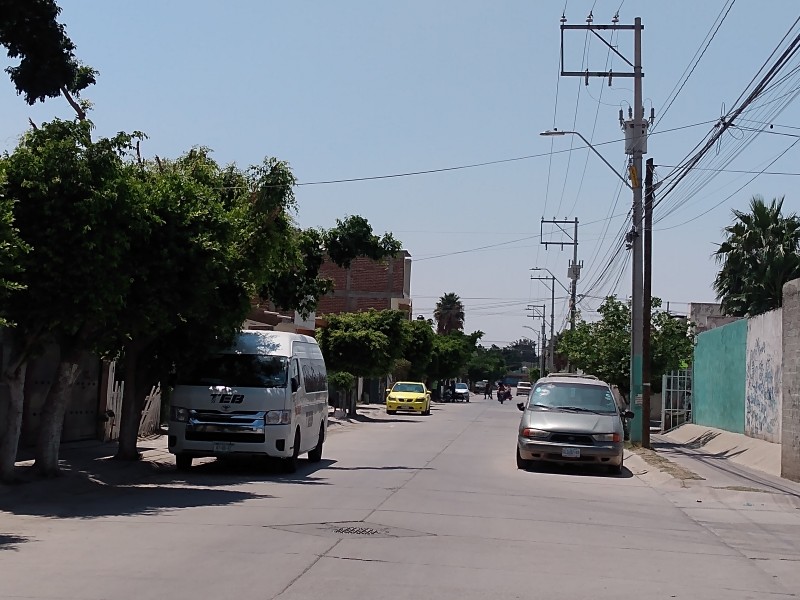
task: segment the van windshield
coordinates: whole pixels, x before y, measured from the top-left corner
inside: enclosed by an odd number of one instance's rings
[[[570,408],[595,412],[612,413],[617,412],[617,406],[611,391],[608,387],[600,385],[593,385],[569,383],[544,383],[536,386],[530,396],[530,408],[535,409],[561,409]]]
[[[258,388],[279,387],[285,387],[287,383],[288,361],[287,357],[246,354],[218,354],[180,370],[177,384],[199,386],[257,387]]]

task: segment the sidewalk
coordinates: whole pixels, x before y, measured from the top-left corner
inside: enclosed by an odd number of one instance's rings
[[[691,450],[696,454],[719,459],[725,459],[747,468],[757,470],[780,478],[781,470],[781,445],[722,430],[693,424],[684,424],[676,429],[660,436],[663,439],[680,445]]]
[[[23,449],[17,462],[21,483],[12,485],[0,485],[0,510],[11,503],[51,501],[62,497],[91,493],[99,490],[140,484],[154,475],[175,471],[175,458],[167,449],[167,437],[165,433],[138,440],[138,448],[142,455],[142,460],[129,462],[114,460],[117,449],[117,442],[92,441],[65,443],[61,445],[59,458],[61,473],[59,477],[48,479],[39,478],[27,468],[34,464],[33,449]],[[385,416],[382,405],[358,405],[356,417],[350,418],[341,412],[329,411],[328,434],[344,431],[363,423],[384,420]],[[214,461],[214,458],[196,459],[195,465]]]

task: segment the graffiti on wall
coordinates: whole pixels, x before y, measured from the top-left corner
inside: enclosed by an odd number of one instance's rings
[[[748,436],[777,443],[781,440],[782,401],[782,338],[781,311],[777,310],[751,319],[748,324],[745,413],[745,432]]]

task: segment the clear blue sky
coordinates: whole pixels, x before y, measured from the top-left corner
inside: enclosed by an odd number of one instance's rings
[[[565,285],[569,251],[539,245],[540,218],[580,218],[579,257],[585,264],[578,291],[583,294],[608,261],[603,258],[620,238],[631,199],[609,168],[585,149],[548,156],[548,152],[581,145],[579,139],[539,137],[538,132],[553,127],[578,130],[597,144],[605,157],[622,171],[625,159],[617,112],[633,100],[631,80],[583,81],[558,77],[560,19],[565,2],[442,0],[304,2],[195,0],[191,2],[60,0],[62,18],[82,60],[100,71],[98,82],[84,95],[95,104],[91,115],[99,135],[135,130],[147,132],[146,155],[175,156],[198,144],[211,147],[219,161],[249,165],[271,155],[288,161],[302,183],[445,168],[536,155],[540,157],[438,173],[360,182],[298,186],[299,225],[328,227],[345,214],[363,214],[379,233],[390,229],[413,255],[412,288],[415,314],[431,316],[437,297],[451,291],[460,295],[466,307],[466,330],[483,329],[486,341],[502,344],[532,334],[525,306],[550,298],[545,286],[529,279],[531,266],[549,267]],[[797,0],[737,0],[690,78],[649,140],[649,154],[658,165],[676,165],[708,132],[712,124],[669,130],[716,119],[734,103],[800,13]],[[708,172],[707,185],[695,193],[696,180],[675,192],[676,210],[656,210],[653,292],[681,312],[689,301],[713,301],[714,250],[733,208],[745,208],[751,195],[786,196],[786,208],[800,208],[794,176],[764,175],[747,184],[752,175]],[[566,13],[569,23],[583,23],[592,7],[596,23],[609,23],[618,7],[622,24],[643,17],[644,106],[660,117],[671,92],[726,4],[726,0],[654,2],[567,0]],[[9,151],[28,122],[72,115],[62,98],[28,108],[5,77],[0,95],[0,146]],[[761,134],[724,168],[758,171],[798,138]],[[600,42],[576,31],[566,41],[568,68],[604,70],[610,53]],[[622,271],[624,261],[591,290],[591,296],[629,295],[629,270]],[[775,132],[798,133],[800,122],[797,104],[772,117]],[[799,143],[770,167],[770,171],[798,172]],[[632,57],[632,33],[614,39],[622,54]],[[557,329],[566,317],[565,293],[558,287]],[[735,147],[743,133],[724,136],[719,152]],[[600,300],[589,297],[580,305],[590,319]],[[625,65],[617,58],[610,68],[623,71]],[[661,166],[656,174],[663,178],[671,169]],[[798,86],[795,78],[787,83],[787,93]]]

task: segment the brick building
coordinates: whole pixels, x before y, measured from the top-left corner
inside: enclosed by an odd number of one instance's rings
[[[411,271],[411,255],[403,249],[395,258],[377,261],[366,258],[356,258],[348,269],[341,268],[327,261],[321,266],[320,276],[334,280],[334,292],[320,299],[317,311],[318,315],[333,314],[345,312],[356,312],[373,308],[377,310],[393,309],[407,312],[410,319],[412,308],[410,293]]]

